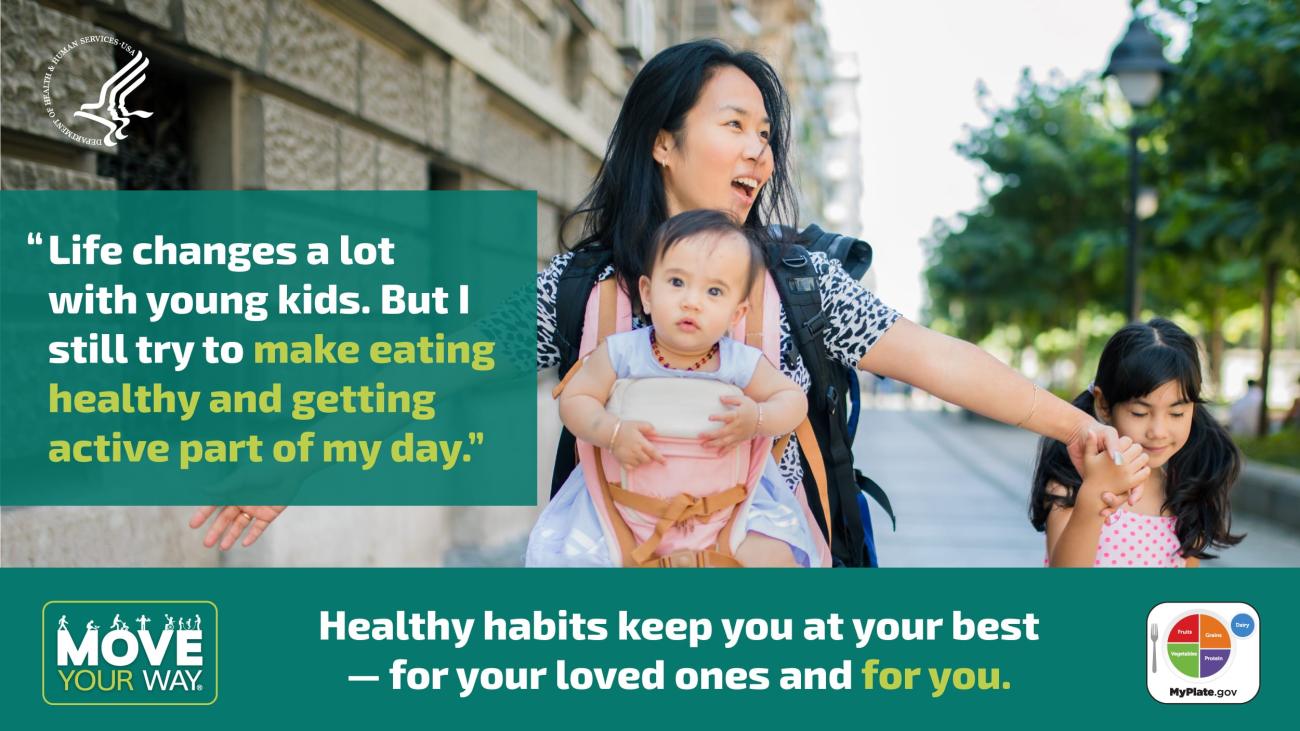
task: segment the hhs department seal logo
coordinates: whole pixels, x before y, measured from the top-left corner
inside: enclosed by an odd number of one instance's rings
[[[211,601],[50,601],[42,611],[42,696],[49,705],[210,705],[216,701],[218,691],[217,662],[217,608]]]
[[[48,116],[59,131],[74,141],[90,146],[113,147],[128,136],[125,130],[134,117],[144,119],[152,117],[153,112],[129,109],[128,95],[146,81],[145,70],[150,62],[142,52],[116,37],[104,35],[89,35],[70,42],[50,58],[42,82],[42,99]],[[88,137],[70,129],[58,111],[51,93],[57,74],[67,71],[59,65],[78,50],[95,44],[106,44],[120,49],[131,56],[130,60],[105,81],[99,89],[97,98],[84,100],[72,114],[73,118],[82,118],[102,125],[105,129],[102,139]]]

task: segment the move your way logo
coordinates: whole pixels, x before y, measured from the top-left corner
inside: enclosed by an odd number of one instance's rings
[[[42,687],[45,702],[52,705],[209,705],[217,699],[217,607],[210,601],[50,601],[43,608]]]

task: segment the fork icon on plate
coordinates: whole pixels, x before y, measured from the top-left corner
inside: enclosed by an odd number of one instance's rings
[[[1157,667],[1156,654],[1158,635],[1158,628],[1156,623],[1152,623],[1150,627],[1151,653],[1151,673],[1153,674],[1157,672]]]

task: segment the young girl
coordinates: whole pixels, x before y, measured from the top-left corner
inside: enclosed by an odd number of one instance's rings
[[[666,459],[652,442],[655,426],[645,421],[625,421],[605,409],[616,380],[670,377],[718,381],[739,387],[744,394],[720,399],[728,409],[709,418],[722,426],[701,436],[703,445],[721,454],[754,437],[774,437],[791,432],[805,417],[807,404],[802,390],[773,366],[760,351],[725,336],[746,314],[751,285],[762,273],[762,251],[726,213],[699,208],[668,219],[656,232],[639,284],[640,301],[654,326],[610,336],[595,350],[563,390],[560,402],[560,418],[578,439],[608,451],[628,471]],[[734,527],[740,537],[734,558],[745,566],[807,566],[818,559],[813,535],[800,505],[784,483],[770,454],[751,498],[733,508],[743,512]],[[527,565],[609,565],[611,559],[580,466],[545,509],[530,537],[526,560]],[[721,525],[702,516],[655,535],[664,547],[652,555],[665,556],[670,546],[701,544],[697,531],[713,529],[703,543],[715,541]],[[631,512],[627,523],[635,529],[637,514]],[[645,546],[646,535],[637,535]]]
[[[1104,452],[1089,448],[1085,455],[1082,481],[1059,441],[1042,440],[1033,483],[1030,516],[1034,527],[1046,533],[1047,561],[1051,566],[1156,567],[1196,567],[1201,558],[1213,558],[1210,547],[1235,545],[1244,537],[1230,534],[1229,492],[1239,475],[1241,458],[1236,446],[1200,401],[1201,371],[1196,342],[1173,322],[1158,318],[1124,327],[1111,338],[1102,352],[1094,385],[1074,400],[1074,405],[1116,428],[1121,437],[1123,465]],[[1140,500],[1103,518],[1114,496],[1145,477]]]

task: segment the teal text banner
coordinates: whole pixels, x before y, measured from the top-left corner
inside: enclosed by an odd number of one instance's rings
[[[1300,639],[1292,628],[1300,583],[1296,570],[1106,571],[955,570],[651,572],[647,571],[242,569],[198,570],[4,569],[5,602],[0,607],[7,638],[0,680],[7,722],[18,728],[77,728],[100,722],[123,728],[226,728],[256,717],[258,726],[342,728],[360,725],[467,727],[508,723],[544,727],[612,722],[627,728],[662,728],[666,719],[690,719],[679,725],[778,728],[814,723],[964,727],[981,718],[999,728],[1068,729],[1115,725],[1273,728],[1290,725]],[[161,640],[162,623],[139,626],[140,616],[193,615],[184,661],[178,648],[132,658],[134,687],[116,683],[102,651],[95,666],[70,651],[89,652],[85,623],[105,631],[120,618],[114,654]],[[1219,674],[1219,680],[1185,678],[1172,688],[1189,706],[1158,702],[1148,685],[1153,673],[1175,674],[1185,642],[1168,640],[1198,618],[1204,634],[1188,641],[1202,646],[1201,674]],[[208,705],[54,706],[47,699],[198,701]],[[1160,620],[1155,643],[1148,620],[1163,606],[1193,607]],[[169,688],[146,687],[137,679],[178,670]],[[63,657],[56,651],[59,615],[70,618]],[[1242,685],[1246,703],[1223,701],[1223,688]],[[1222,606],[1240,606],[1210,633],[1211,617]],[[102,676],[105,689],[87,687]]]
[[[226,504],[515,505],[535,502],[536,424],[535,318],[536,194],[528,192],[231,192],[4,191],[0,230],[0,385],[0,502],[6,505]]]

